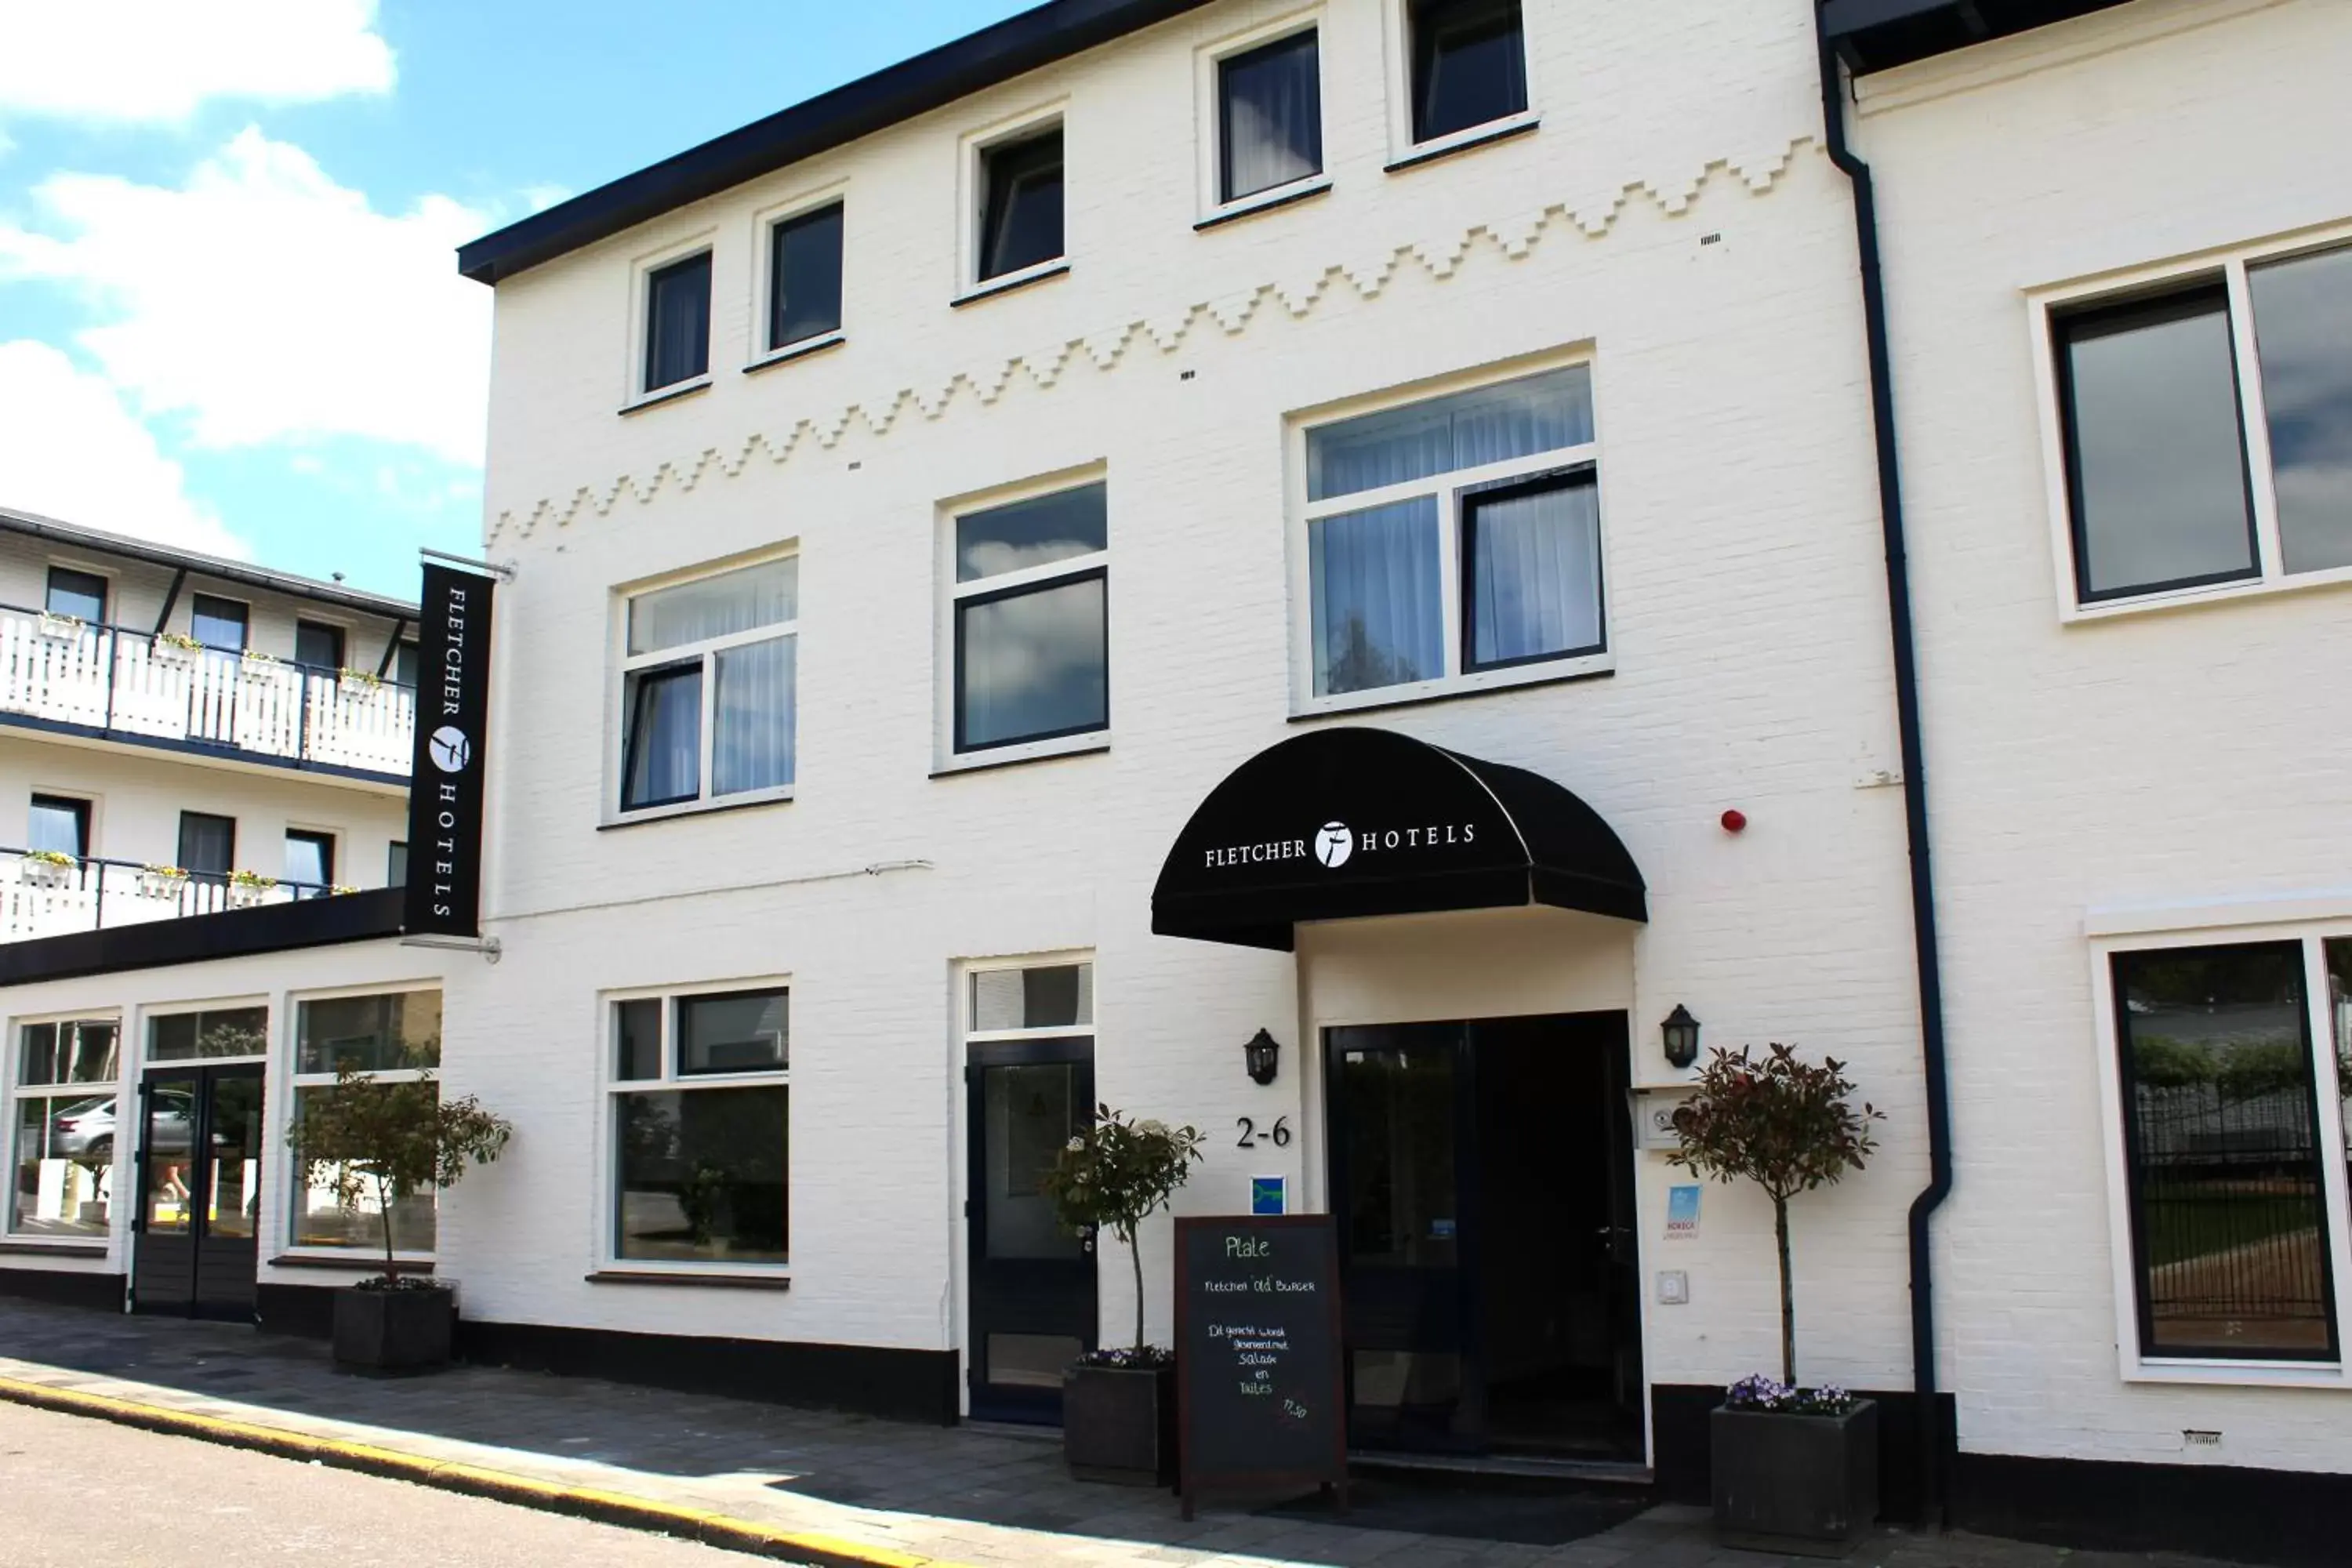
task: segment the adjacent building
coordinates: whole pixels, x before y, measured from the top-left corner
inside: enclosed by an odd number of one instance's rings
[[[2352,914],[2333,813],[2345,769],[2308,695],[2341,643],[2352,295],[2332,247],[2352,232],[2327,167],[2352,24],[2324,0],[1611,5],[1603,0],[1059,0],[536,215],[460,255],[498,299],[485,548],[499,588],[479,952],[404,944],[387,895],[326,900],[299,934],[229,912],[126,958],[34,942],[5,991],[17,1137],[48,1125],[78,1030],[123,1030],[108,1091],[179,1073],[174,1017],[237,1003],[257,1134],[244,1173],[260,1321],[301,1328],[351,1258],[273,1131],[339,1056],[442,1076],[518,1124],[506,1158],[404,1226],[413,1260],[457,1282],[472,1353],[933,1419],[1055,1420],[1061,1365],[1131,1313],[1132,1286],[1049,1223],[1034,1177],[1100,1101],[1212,1134],[1180,1214],[1278,1205],[1339,1221],[1352,1443],[1412,1460],[1505,1458],[1686,1491],[1704,1481],[1706,1411],[1722,1384],[1778,1361],[1770,1210],[1756,1194],[1709,1186],[1692,1214],[1660,1127],[1689,1080],[1685,1037],[1837,1057],[1886,1118],[1870,1167],[1798,1209],[1800,1372],[1884,1397],[1891,1508],[2032,1531],[2190,1537],[2343,1496],[2351,1420],[2336,1318],[2352,1267],[2340,1062]],[[118,1205],[68,1243],[13,1226],[0,1283],[179,1310]]]

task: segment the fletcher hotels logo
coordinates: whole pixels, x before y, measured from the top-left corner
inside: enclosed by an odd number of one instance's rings
[[[1313,858],[1327,869],[1338,870],[1360,855],[1474,845],[1477,824],[1465,822],[1359,831],[1338,820],[1330,820],[1318,829],[1313,839],[1282,839],[1205,849],[1205,868],[1214,869]]]
[[[430,755],[436,767],[445,773],[454,773],[464,770],[470,761],[471,744],[467,735],[454,725],[443,725],[429,737],[428,746]]]

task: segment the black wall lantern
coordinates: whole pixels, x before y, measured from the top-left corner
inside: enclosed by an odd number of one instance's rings
[[[1687,1068],[1697,1058],[1700,1024],[1679,1002],[1662,1024],[1664,1055],[1671,1065],[1677,1068]]]
[[[1245,1067],[1249,1077],[1259,1085],[1269,1085],[1275,1081],[1277,1073],[1279,1044],[1265,1028],[1261,1028],[1244,1046]]]

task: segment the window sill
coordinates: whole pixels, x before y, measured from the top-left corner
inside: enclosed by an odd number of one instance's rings
[[[350,1254],[324,1252],[289,1252],[268,1258],[267,1266],[278,1268],[301,1268],[353,1272],[378,1275],[383,1273],[383,1261],[380,1257],[369,1258]],[[432,1275],[436,1268],[436,1260],[430,1257],[396,1256],[395,1260],[403,1275]]]
[[[707,374],[701,377],[667,386],[647,394],[623,405],[617,412],[624,416],[637,414],[652,407],[707,391],[714,384]]]
[[[992,749],[989,751],[959,755],[940,763],[929,775],[935,779],[962,773],[982,772],[1025,763],[1106,752],[1111,749],[1110,732],[1104,731]]]
[[[82,1259],[103,1259],[109,1256],[109,1247],[102,1243],[24,1239],[0,1240],[0,1256],[40,1256]]]
[[[959,309],[1069,273],[1070,264],[1066,257],[989,279],[953,298],[949,302],[951,309]]]
[[[2060,618],[2070,625],[2288,594],[2300,593],[2352,584],[2352,566],[2328,570],[2243,580],[2084,604],[2074,599],[2070,587]]]
[[[846,342],[845,333],[837,331],[803,341],[772,351],[743,366],[742,374],[750,374],[813,356],[841,346]]]
[[[1539,129],[1540,116],[1530,110],[1493,121],[1418,145],[1384,166],[1384,172],[1392,174],[1418,167],[1459,153],[1524,135]]]
[[[750,1289],[782,1291],[791,1289],[790,1275],[707,1273],[659,1270],[635,1270],[615,1268],[595,1270],[583,1277],[588,1284],[646,1285]]]
[[[602,832],[672,820],[787,804],[794,798],[796,786],[786,786],[779,790],[754,792],[713,801],[694,801],[616,814],[597,824],[597,831]]]
[[[1334,184],[1329,175],[1320,175],[1223,204],[1193,225],[1195,232],[1203,232],[1328,194]]]
[[[2352,1389],[2344,1366],[2336,1363],[2292,1363],[2214,1360],[2144,1360],[2126,1365],[2122,1373],[2126,1383],[2166,1384],[2253,1387],[2289,1387],[2333,1390]]]
[[[1301,701],[1289,716],[1291,722],[1304,722],[1370,710],[1424,704],[1612,676],[1614,672],[1614,655],[1603,654],[1500,669],[1436,681],[1426,681]]]

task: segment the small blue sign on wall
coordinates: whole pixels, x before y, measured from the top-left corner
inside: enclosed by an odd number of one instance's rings
[[[1280,1215],[1286,1213],[1286,1176],[1253,1176],[1251,1183],[1251,1213],[1255,1215]]]
[[[1695,1238],[1698,1235],[1702,1188],[1696,1184],[1669,1186],[1665,1237],[1669,1240]]]

